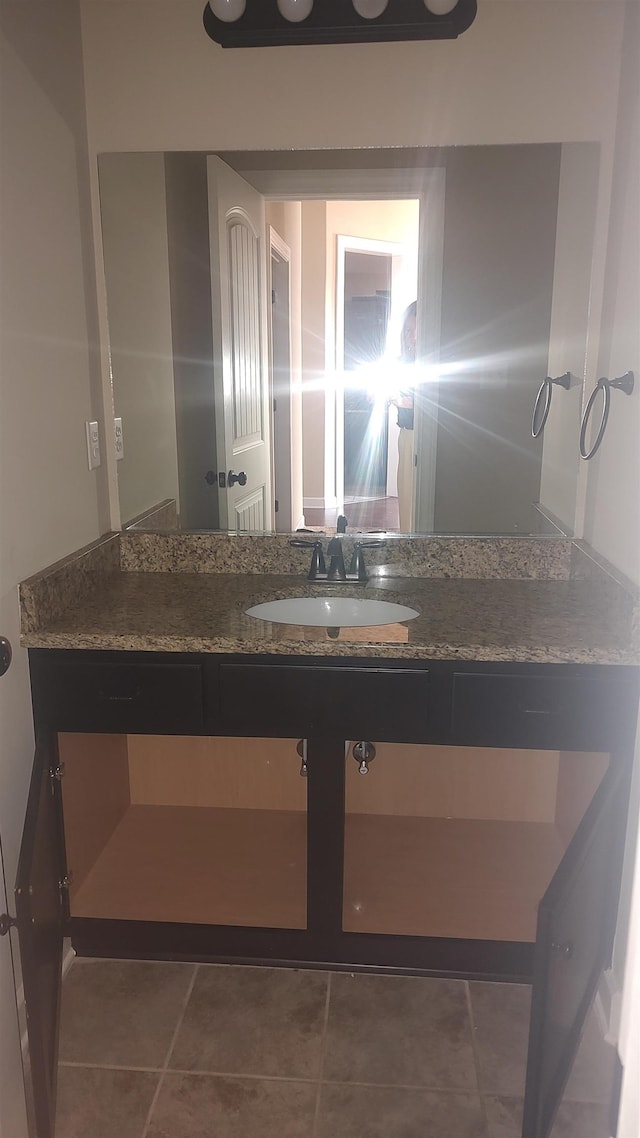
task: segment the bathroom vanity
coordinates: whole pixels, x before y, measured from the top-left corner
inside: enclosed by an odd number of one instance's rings
[[[80,955],[228,961],[393,971],[534,983],[523,1137],[548,1135],[601,970],[608,962],[614,928],[638,701],[633,599],[595,571],[574,577],[576,549],[555,547],[565,561],[550,567],[548,544],[536,569],[510,571],[506,549],[497,551],[501,577],[448,577],[434,565],[444,546],[432,547],[427,578],[381,572],[364,591],[417,608],[416,621],[379,628],[331,630],[272,625],[245,615],[255,601],[314,591],[287,563],[282,573],[188,571],[194,565],[149,563],[151,544],[113,538],[23,587],[24,636],[30,655],[37,748],[19,871],[17,899],[39,1138],[53,1136],[62,937],[69,936]]]

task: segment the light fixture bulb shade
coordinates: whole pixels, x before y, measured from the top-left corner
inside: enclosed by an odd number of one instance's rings
[[[246,7],[246,0],[209,0],[210,7],[214,15],[220,20],[224,22],[231,23],[236,22],[244,14]]]
[[[313,0],[277,0],[278,8],[282,16],[290,22],[297,23],[302,21],[310,15],[313,7]]]
[[[456,6],[459,0],[424,0],[425,7],[434,15],[444,15],[450,13]]]
[[[353,6],[355,10],[362,18],[369,19],[374,19],[380,16],[384,12],[388,5],[388,0],[352,0]]]

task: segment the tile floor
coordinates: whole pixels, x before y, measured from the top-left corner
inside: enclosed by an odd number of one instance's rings
[[[64,983],[56,1138],[519,1138],[529,1011],[528,987],[452,980],[158,962],[76,960]],[[606,1138],[611,1052],[602,1042],[592,1016],[554,1131],[554,1138]]]

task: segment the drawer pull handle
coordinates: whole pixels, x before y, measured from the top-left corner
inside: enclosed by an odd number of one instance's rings
[[[527,715],[548,716],[552,714],[551,709],[522,708],[523,713]]]
[[[141,688],[136,688],[134,692],[129,695],[108,693],[102,690],[99,691],[99,698],[104,701],[108,702],[123,703],[133,703],[139,698],[142,693]]]
[[[551,942],[551,949],[558,955],[567,961],[572,958],[574,954],[574,943],[570,941],[560,943],[558,942]]]

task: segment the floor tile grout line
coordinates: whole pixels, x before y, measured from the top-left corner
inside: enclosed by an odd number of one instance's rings
[[[185,1013],[193,991],[198,973],[199,965],[194,963],[192,976],[182,1003],[175,1028],[170,1041],[166,1056],[164,1065],[160,1073],[157,1085],[146,1118],[142,1133],[140,1138],[147,1138],[150,1124],[159,1096],[176,1040],[184,1019]]]
[[[480,1095],[482,1091],[479,1049],[477,1043],[477,1030],[471,995],[470,984],[466,979],[464,983],[466,1000],[471,1032],[471,1042],[475,1076],[476,1077],[477,1093]]]
[[[311,1138],[316,1138],[320,1107],[321,1094],[323,1085],[322,1078],[324,1071],[324,1065],[327,1042],[327,1033],[329,1014],[331,991],[331,982],[332,974],[329,970],[327,974],[327,989],[325,1003],[323,1025],[319,1063],[319,1073],[320,1077],[318,1081]]]
[[[103,1064],[66,1062],[60,1064],[61,1067],[100,1070],[117,1070],[156,1074],[160,1075],[165,1073],[203,1078],[253,1080],[257,1081],[308,1084],[323,1087],[354,1087],[370,1089],[401,1090],[471,1097],[494,1097],[498,1092],[488,1091],[479,1091],[474,1088],[435,1084],[365,1082],[359,1081],[315,1078],[290,1075],[269,1075],[260,1073],[211,1070],[193,1068],[120,1066],[115,1064]],[[574,1100],[598,1106],[597,1100]],[[508,1095],[499,1097],[517,1098],[522,1096]]]

